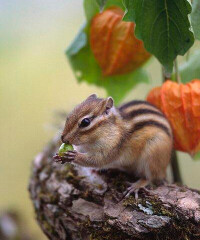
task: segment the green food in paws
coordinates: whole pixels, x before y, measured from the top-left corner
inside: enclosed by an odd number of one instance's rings
[[[74,149],[72,145],[63,143],[60,147],[58,153],[59,156],[64,156],[64,153],[68,152],[66,151],[70,151],[74,150]]]

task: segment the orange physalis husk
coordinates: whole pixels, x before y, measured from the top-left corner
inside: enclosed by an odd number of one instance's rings
[[[122,20],[124,14],[123,10],[117,7],[112,7],[96,15],[92,20],[90,32],[90,43],[92,51],[96,59],[102,70],[104,76],[114,75],[127,73],[136,69],[149,59],[150,55],[145,49],[143,45],[143,42],[137,39],[134,34],[134,28],[135,24],[132,22],[126,22]]]
[[[193,156],[200,151],[200,80],[196,79],[186,84],[179,84],[168,80],[160,87],[153,88],[148,95],[147,100],[148,101],[158,107],[166,116],[171,124],[173,130],[174,138],[174,145],[176,150],[178,150],[190,153]]]

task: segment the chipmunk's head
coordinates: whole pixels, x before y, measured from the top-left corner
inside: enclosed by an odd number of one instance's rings
[[[115,113],[116,111],[113,105],[113,98],[109,97],[105,99],[98,98],[94,93],[93,95],[89,96],[86,100],[79,105],[75,107],[75,109],[68,115],[63,132],[61,138],[62,142],[77,145],[83,145],[88,143],[92,143],[96,142],[99,138],[103,138],[105,133],[110,127],[110,130],[115,121]]]

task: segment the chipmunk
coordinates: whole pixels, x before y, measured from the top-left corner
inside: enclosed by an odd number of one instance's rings
[[[62,142],[75,145],[75,151],[69,151],[65,153],[64,157],[55,156],[55,160],[63,163],[70,162],[86,167],[90,167],[100,169],[116,168],[132,174],[140,178],[127,191],[126,197],[143,187],[145,187],[151,182],[164,180],[166,176],[166,169],[170,161],[173,144],[172,130],[168,121],[161,111],[146,101],[135,100],[127,103],[117,108],[115,106],[111,96],[105,99],[99,98],[94,93],[78,106],[68,115],[61,138]]]

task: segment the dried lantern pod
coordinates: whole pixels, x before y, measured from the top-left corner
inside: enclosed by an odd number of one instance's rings
[[[150,55],[145,49],[143,45],[143,42],[137,39],[134,34],[134,30],[135,24],[132,22],[126,22],[122,20],[124,14],[123,10],[117,7],[112,7],[96,15],[92,20],[90,32],[90,42],[91,48],[96,60],[100,66],[102,70],[104,76],[107,76],[127,73],[136,69],[149,59]]]
[[[196,79],[186,84],[180,84],[173,82],[169,80],[164,83],[161,87],[157,87],[151,90],[146,100],[153,104],[163,111],[166,116],[171,124],[172,128],[173,128],[175,149],[178,150],[190,153],[193,156],[200,151],[200,80]]]

